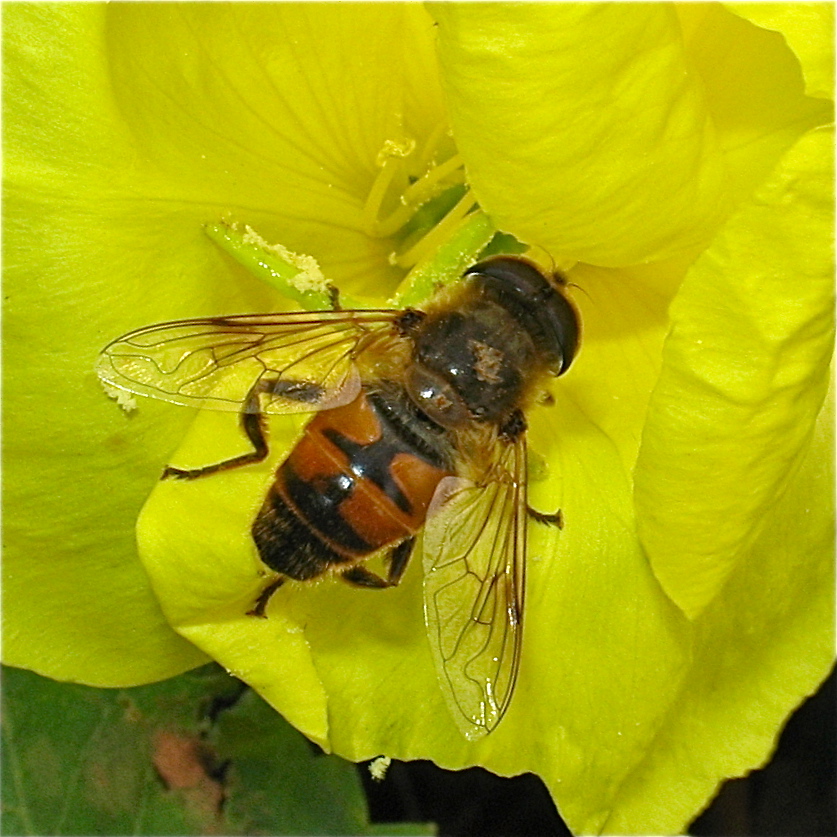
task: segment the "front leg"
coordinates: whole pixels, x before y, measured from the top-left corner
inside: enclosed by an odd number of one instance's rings
[[[241,426],[254,449],[250,452],[219,462],[193,469],[182,469],[171,466],[167,466],[164,470],[161,479],[171,478],[185,480],[191,480],[261,461],[265,459],[269,451],[266,434],[266,429],[262,413],[248,413],[242,410],[241,417]]]
[[[252,451],[227,460],[194,469],[184,469],[168,466],[164,469],[161,479],[169,478],[191,480],[261,461],[267,457],[269,451],[266,426],[260,403],[260,394],[269,386],[276,386],[277,382],[267,382],[260,380],[250,391],[242,406],[240,414],[241,427],[253,447]]]
[[[323,387],[310,381],[280,378],[262,378],[255,383],[246,396],[240,412],[240,421],[243,432],[253,447],[252,451],[232,458],[195,469],[182,469],[171,466],[166,467],[160,479],[169,478],[191,480],[265,460],[269,452],[267,441],[267,428],[260,400],[262,395],[271,396],[314,406],[323,394]]]

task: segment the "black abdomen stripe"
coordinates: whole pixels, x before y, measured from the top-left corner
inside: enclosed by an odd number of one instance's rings
[[[289,461],[286,461],[280,469],[280,479],[284,485],[284,489],[293,508],[310,528],[311,535],[316,534],[321,540],[338,545],[348,552],[363,555],[373,551],[374,547],[359,537],[349,522],[342,517],[340,505],[351,496],[356,486],[356,481],[352,476],[339,472],[326,476],[319,477],[316,481],[306,482],[298,477]]]
[[[336,551],[325,541],[315,536],[310,528],[286,502],[273,485],[251,528],[251,532],[262,561],[273,570],[299,581],[309,580],[323,574],[330,566],[351,560]]]

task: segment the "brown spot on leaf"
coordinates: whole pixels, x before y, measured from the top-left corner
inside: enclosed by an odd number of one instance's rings
[[[154,734],[152,745],[152,757],[155,768],[168,789],[181,795],[186,806],[202,822],[201,833],[206,834],[224,833],[221,810],[224,802],[224,787],[213,775],[214,755],[199,739],[168,731],[159,731]]]

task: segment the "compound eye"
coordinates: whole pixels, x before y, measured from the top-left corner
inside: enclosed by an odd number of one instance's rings
[[[556,293],[546,311],[546,318],[553,331],[555,343],[561,347],[561,358],[555,374],[560,375],[567,371],[578,350],[580,328],[578,315],[572,304],[561,293]]]
[[[463,400],[450,384],[439,376],[425,368],[415,365],[408,372],[406,383],[408,394],[415,404],[434,422],[445,428],[454,428],[462,426],[471,419],[469,410]]]

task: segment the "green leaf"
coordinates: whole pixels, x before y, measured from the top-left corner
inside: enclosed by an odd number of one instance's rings
[[[44,835],[197,834],[219,821],[217,809],[198,805],[202,798],[196,795],[191,806],[162,783],[153,763],[159,753],[161,736],[197,742],[195,700],[206,694],[206,687],[198,678],[186,677],[157,686],[128,691],[104,690],[58,683],[17,668],[3,669],[3,833]],[[209,794],[217,784],[207,776],[205,789]]]
[[[355,765],[319,752],[250,690],[213,665],[162,683],[128,690],[103,690],[59,683],[16,668],[3,669],[3,834],[150,834],[358,834],[390,832],[389,828],[369,825],[363,788]],[[426,825],[399,824],[399,834],[432,834]]]
[[[343,834],[392,833],[390,826],[369,827],[366,805],[356,767],[338,758],[326,755],[296,732],[268,704],[252,691],[248,691],[234,707],[221,715],[209,738],[221,758],[230,760],[231,766],[226,781],[229,797],[224,811],[233,833],[254,834]],[[402,824],[400,833],[419,834],[428,833],[427,826]]]

